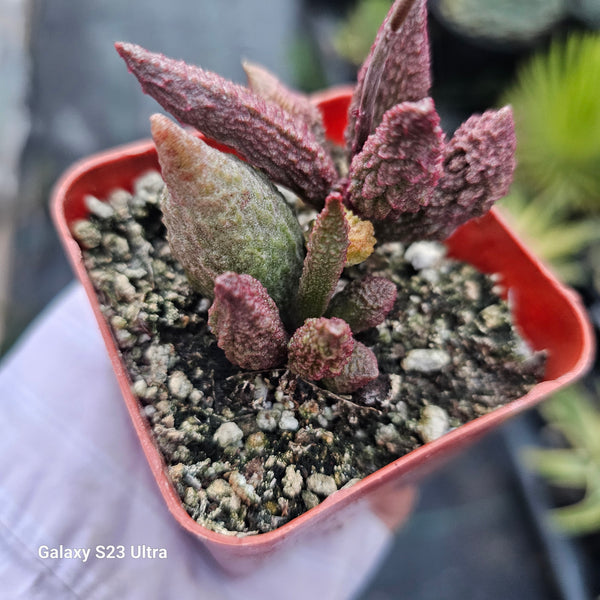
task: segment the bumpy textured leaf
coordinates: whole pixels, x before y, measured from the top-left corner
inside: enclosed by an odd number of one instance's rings
[[[344,207],[344,211],[349,228],[348,236],[349,240],[349,244],[346,257],[346,266],[351,266],[359,264],[365,260],[373,253],[375,245],[377,241],[374,235],[374,228],[372,223],[367,220],[362,220],[350,210]]]
[[[444,159],[444,173],[437,190],[438,197],[437,204],[445,206],[457,205],[463,209],[468,209],[474,217],[480,215],[490,209],[494,202],[506,194],[510,186],[516,164],[515,157],[516,141],[512,111],[508,106],[498,110],[490,110],[481,115],[473,115],[458,129],[446,149]],[[457,209],[455,217],[461,219],[463,210]]]
[[[281,195],[266,177],[241,160],[212,148],[198,138],[187,133],[163,115],[153,115],[152,130],[168,192],[162,198],[161,205],[172,251],[185,270],[192,285],[207,297],[212,298],[214,281],[217,276],[227,271],[246,273],[261,281],[279,307],[285,307],[296,289],[302,268],[304,245],[301,229],[291,210]]]
[[[347,144],[353,155],[360,151],[367,138],[379,124],[385,112],[396,104],[406,101],[417,101],[427,96],[431,85],[430,60],[427,27],[427,15],[426,0],[396,0],[382,24],[369,54],[358,74],[358,82],[351,102],[348,125],[346,131]]]
[[[349,325],[340,319],[320,317],[307,319],[303,326],[296,330],[289,343],[288,350],[288,368],[297,375],[307,380],[319,380],[325,377],[333,377],[341,373],[344,366],[350,358],[355,344]]]
[[[376,357],[370,349],[360,342],[355,342],[352,354],[349,361],[344,366],[340,374],[332,378],[323,379],[323,383],[327,389],[339,394],[349,394],[359,389],[378,377],[379,373],[377,361]]]
[[[349,324],[354,335],[379,324],[383,321],[393,306],[397,295],[397,288],[392,282],[382,277],[368,276],[360,280],[356,280],[347,285],[342,291],[334,296],[327,312],[327,316],[341,318]]]
[[[429,205],[416,213],[405,213],[396,215],[397,221],[393,223],[385,223],[376,229],[379,240],[396,239],[407,242],[423,239],[444,240],[459,226],[471,219],[485,214],[495,202],[505,196],[509,189],[515,168],[515,156],[516,141],[511,107],[505,107],[497,111],[492,110],[480,115],[473,115],[458,129],[444,152],[443,173]]]
[[[255,370],[268,369],[282,364],[286,357],[288,337],[278,312],[277,306],[261,283],[249,275],[227,272],[216,277],[214,289],[214,301],[209,311],[209,325],[217,338],[218,345],[224,352],[229,361],[243,368]]]
[[[130,69],[140,82],[144,91],[155,99],[181,122],[194,126],[209,137],[234,149],[254,166],[263,170],[274,181],[290,188],[308,202],[320,207],[337,175],[333,160],[304,122],[288,114],[278,105],[262,98],[243,86],[237,85],[215,74],[156,53],[152,53],[134,44],[118,43],[116,47]]]
[[[325,133],[322,116],[318,108],[307,96],[287,87],[273,74],[262,66],[245,60],[242,65],[247,76],[249,88],[260,96],[276,103],[290,114],[305,121],[321,143],[325,140]]]
[[[349,177],[348,200],[354,211],[364,218],[382,220],[398,213],[415,212],[428,204],[442,172],[442,165],[444,138],[433,102],[429,97],[418,102],[405,102],[397,105],[386,112],[381,123],[365,143],[361,152],[354,156],[350,168]]]
[[[307,246],[307,252],[300,281],[296,305],[297,318],[300,323],[310,317],[319,317],[324,314],[336,286],[345,264],[349,242],[348,235],[349,227],[346,220],[340,194],[334,193],[327,198],[325,207],[318,216],[311,232]]]

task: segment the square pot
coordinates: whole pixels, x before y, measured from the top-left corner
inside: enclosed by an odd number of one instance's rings
[[[200,538],[213,555],[227,570],[240,572],[247,570],[282,544],[305,534],[313,528],[336,523],[347,516],[345,509],[361,499],[372,498],[384,488],[413,483],[492,428],[514,415],[533,406],[543,398],[581,376],[590,364],[593,356],[593,333],[578,295],[558,281],[554,276],[523,244],[494,210],[486,215],[463,226],[447,242],[450,256],[470,263],[483,272],[501,274],[503,286],[510,291],[514,317],[521,333],[534,350],[547,350],[548,357],[544,379],[526,395],[464,425],[392,462],[349,488],[337,491],[317,506],[271,532],[244,537],[216,533],[200,525],[187,514],[167,474],[166,466],[155,442],[149,424],[141,414],[141,405],[131,390],[131,383],[109,325],[103,315],[91,281],[84,266],[81,250],[70,231],[71,222],[86,217],[84,198],[88,193],[103,200],[116,187],[132,191],[134,179],[149,169],[160,169],[152,141],[143,141],[95,155],[76,164],[57,182],[52,197],[52,215],[68,257],[89,298],[134,426],[157,483],[170,511],[181,526]],[[315,99],[323,113],[328,136],[334,141],[342,141],[351,91],[346,87],[316,95]]]

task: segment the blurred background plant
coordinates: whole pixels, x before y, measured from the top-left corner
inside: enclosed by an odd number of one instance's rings
[[[554,41],[548,51],[536,55],[519,70],[516,82],[503,97],[513,105],[519,135],[519,168],[518,181],[534,192],[552,196],[553,201],[594,212],[600,207],[600,34],[570,34],[566,41]]]
[[[391,0],[359,0],[349,12],[346,18],[342,22],[333,39],[333,45],[338,54],[356,66],[360,66],[367,55],[380,25],[391,6]]]
[[[563,532],[574,535],[580,535],[600,531],[600,412],[593,396],[580,384],[557,394],[541,405],[540,412],[548,424],[546,433],[552,440],[552,448],[528,448],[524,454],[526,464],[544,478],[550,484],[561,489],[564,496],[564,505],[554,509],[550,513],[552,522]],[[600,386],[596,385],[596,392],[600,391]]]
[[[596,0],[430,0],[430,7],[439,19],[456,32],[482,44],[496,46],[512,52],[521,47],[534,45],[540,37],[562,25],[565,21],[573,17],[592,29],[600,24],[600,2]]]
[[[554,38],[547,49],[531,57],[518,69],[515,81],[502,96],[501,102],[512,104],[515,116],[518,166],[512,191],[502,204],[514,227],[540,257],[548,261],[561,277],[581,290],[598,325],[598,311],[600,292],[600,34],[574,32],[563,38]],[[526,464],[536,471],[551,487],[554,501],[560,506],[551,510],[551,520],[564,533],[574,535],[587,534],[600,531],[600,407],[598,403],[599,385],[593,394],[581,385],[564,390],[540,406],[539,412],[554,433],[552,448],[528,449],[524,456]]]
[[[549,30],[562,18],[566,4],[564,0],[438,0],[431,3],[437,14],[448,25],[463,35],[491,44],[510,45],[520,44],[531,45],[537,37]]]
[[[589,27],[596,28],[600,27],[600,2],[597,0],[573,0],[571,3],[571,11],[573,15],[579,18],[586,23]]]
[[[518,166],[512,193],[505,199],[504,204],[516,228],[529,242],[537,253],[550,262],[563,278],[574,285],[584,285],[593,279],[600,266],[590,260],[595,253],[588,252],[600,239],[600,35],[595,33],[573,33],[564,40],[554,40],[548,50],[534,56],[519,69],[515,82],[502,97],[502,103],[513,104],[518,142],[517,150]]]
[[[544,195],[530,196],[524,188],[514,184],[510,194],[499,203],[508,215],[511,224],[527,242],[537,255],[543,257],[559,275],[563,280],[575,285],[583,285],[590,277],[590,267],[581,259],[581,255],[592,249],[600,237],[600,221],[597,217],[592,219],[572,214],[568,206],[553,204],[551,199]]]

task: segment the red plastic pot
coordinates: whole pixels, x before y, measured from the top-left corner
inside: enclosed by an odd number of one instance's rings
[[[132,189],[133,181],[146,170],[159,168],[152,141],[144,141],[96,155],[73,166],[56,185],[52,198],[52,214],[69,259],[91,302],[131,418],[157,483],[172,514],[183,527],[200,538],[218,561],[228,570],[239,571],[247,570],[282,544],[325,524],[336,523],[347,515],[343,510],[361,499],[376,498],[384,489],[413,483],[483,434],[581,376],[590,364],[593,354],[593,334],[585,312],[577,295],[558,281],[554,276],[524,245],[494,211],[464,226],[447,241],[451,255],[471,263],[484,272],[499,273],[514,302],[514,314],[520,330],[533,348],[549,352],[545,378],[525,396],[472,421],[417,449],[367,477],[348,489],[338,491],[317,506],[272,532],[242,538],[213,532],[196,523],[185,511],[167,475],[165,464],[153,438],[148,423],[141,415],[140,404],[131,391],[129,378],[108,324],[101,312],[93,286],[84,266],[80,249],[70,232],[70,223],[85,216],[84,195],[91,194],[102,199],[116,188]],[[316,99],[323,112],[328,135],[334,140],[342,142],[350,91],[346,88],[319,94]]]

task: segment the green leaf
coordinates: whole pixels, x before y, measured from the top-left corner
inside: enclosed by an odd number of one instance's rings
[[[582,386],[573,386],[558,393],[541,406],[540,411],[553,427],[559,430],[571,445],[572,449],[528,449],[524,456],[527,463],[550,483],[563,486],[585,489],[585,497],[581,502],[552,511],[552,519],[558,528],[570,534],[580,534],[600,530],[600,412],[587,391]]]
[[[575,450],[569,449],[528,449],[524,455],[524,459],[527,465],[553,484],[567,487],[578,488],[585,488],[587,484],[590,468],[590,461],[586,457],[579,454]]]
[[[572,387],[558,393],[543,405],[540,410],[544,417],[559,429],[563,433],[574,448],[580,448],[591,456],[600,469],[600,413],[587,396],[580,388]]]
[[[334,193],[327,198],[325,207],[318,216],[310,235],[296,302],[298,324],[302,324],[308,317],[320,317],[325,313],[345,264],[349,240],[348,234],[349,227],[345,216],[340,194]]]
[[[567,533],[574,535],[579,535],[600,530],[600,489],[596,489],[593,493],[588,494],[581,502],[565,507],[552,510],[551,515],[553,520],[559,529]]]
[[[212,298],[214,283],[217,276],[227,271],[248,274],[260,281],[280,308],[286,309],[298,283],[303,263],[304,243],[301,229],[293,213],[281,195],[265,176],[235,157],[212,148],[198,138],[186,132],[163,115],[153,115],[152,130],[167,191],[161,200],[161,208],[168,233],[168,240],[174,255],[183,267],[192,285],[206,297]]]

